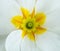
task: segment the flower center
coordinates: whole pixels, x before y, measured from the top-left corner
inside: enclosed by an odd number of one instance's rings
[[[33,22],[27,22],[26,27],[28,29],[32,29],[33,27]]]

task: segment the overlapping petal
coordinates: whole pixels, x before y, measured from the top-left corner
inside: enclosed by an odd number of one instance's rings
[[[36,45],[34,41],[30,41],[26,36],[22,41],[21,47],[21,51],[40,51],[40,50]]]
[[[18,30],[11,32],[8,36],[5,43],[5,47],[6,51],[20,51],[21,46],[20,48],[21,45],[21,42],[22,38],[21,37],[22,31],[21,30]],[[15,33],[16,33],[16,34],[15,35]]]

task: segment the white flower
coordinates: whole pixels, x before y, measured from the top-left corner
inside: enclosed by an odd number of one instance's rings
[[[58,0],[37,0],[36,7],[36,12],[41,12],[41,11],[45,12],[45,13],[47,17],[45,18],[47,18],[46,21],[45,25],[43,26],[47,28],[47,31],[42,35],[36,35],[36,42],[34,42],[28,39],[26,35],[26,38],[25,36],[23,40],[21,37],[22,31],[20,30],[13,31],[13,32],[9,34],[6,40],[6,44],[5,45],[6,51],[60,51],[60,42],[59,35],[60,31],[59,33],[60,29],[60,21],[59,23],[60,19],[60,16],[59,18],[60,14],[60,1]],[[35,4],[35,0],[22,0],[18,1],[20,4],[20,6],[22,6],[26,8],[31,11],[33,8]],[[18,7],[19,9],[19,7],[17,3],[18,2],[15,2],[17,6],[17,7],[13,8],[12,11],[16,8]],[[18,12],[19,15],[18,9],[16,13]],[[13,6],[15,6],[14,4]],[[11,2],[12,2],[12,1],[11,0]],[[21,1],[21,2],[20,3],[20,1]],[[14,12],[13,11],[13,13],[14,13]],[[14,15],[13,14],[13,16],[14,16]]]

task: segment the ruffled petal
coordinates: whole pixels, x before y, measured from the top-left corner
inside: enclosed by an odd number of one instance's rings
[[[22,31],[21,30],[17,30],[15,31],[14,31],[8,35],[8,36],[5,43],[5,47],[6,51],[20,51],[20,50],[21,46],[20,48],[21,44],[21,39],[22,41],[21,35]]]
[[[22,7],[21,10],[24,18],[27,18],[30,14],[28,10]]]
[[[45,32],[46,32],[47,29],[45,28],[40,27],[36,27],[36,32],[34,33],[41,35]]]
[[[12,24],[18,28],[23,28],[21,26],[23,19],[22,17],[18,15],[19,16],[14,16],[11,20]]]
[[[36,21],[40,26],[44,24],[46,20],[46,15],[43,13],[38,13],[34,16],[36,17]]]
[[[60,51],[60,40],[59,35],[49,31],[48,31],[42,35],[38,36],[36,36],[37,40],[36,41],[37,46],[43,50],[41,51]]]

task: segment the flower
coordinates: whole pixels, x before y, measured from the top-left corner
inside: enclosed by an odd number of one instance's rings
[[[41,34],[47,30],[41,26],[44,24],[46,17],[47,16],[43,13],[37,13],[35,16],[35,7],[33,10],[31,14],[30,14],[28,10],[24,8],[21,8],[21,10],[23,14],[23,16],[18,15],[13,17],[11,21],[18,29],[22,29],[23,30],[22,35],[23,39],[25,35],[27,35],[29,39],[34,40],[35,40],[35,32],[37,34]]]
[[[43,11],[43,15],[46,15],[44,16],[46,20],[43,22],[46,23],[42,26],[41,26],[44,30],[45,28],[48,30],[45,30],[46,32],[43,31],[41,35],[34,34],[35,36],[36,37],[33,39],[29,38],[28,40],[27,36],[24,35],[24,36],[21,37],[22,33],[23,27],[25,32],[26,29],[26,27],[25,29],[26,25],[25,27],[23,23],[23,26],[22,27],[17,25],[17,24],[14,23],[14,25],[18,28],[20,29],[15,31],[14,31],[7,36],[9,37],[7,37],[5,45],[6,51],[60,51],[60,44],[59,46],[60,43],[59,36],[56,30],[58,30],[56,29],[54,28],[57,28],[59,26],[60,28],[59,23],[59,15],[60,15],[58,11],[60,10],[60,9],[56,9],[54,8],[59,8],[60,5],[58,3],[59,6],[54,5],[58,2],[56,0],[55,4],[54,2],[51,1],[53,0],[46,0],[46,2],[47,3],[44,3],[45,8],[44,6],[42,10],[41,8],[43,7],[40,5],[44,5],[43,4],[40,0],[38,0],[37,5],[36,3],[35,11],[32,11],[35,13],[33,15],[35,16],[37,12],[42,13]],[[19,3],[23,5],[22,9],[23,7],[23,11],[25,7],[26,8],[29,10],[28,12],[30,12],[29,14],[30,16],[30,13],[33,13],[31,11],[35,9],[32,8],[34,8],[34,4],[30,4],[34,2],[30,2],[35,0],[24,0],[26,1],[22,0],[24,2]],[[20,21],[20,19],[25,23],[28,23],[26,22],[29,20],[25,20],[27,21],[25,22],[26,21],[22,19],[24,16],[23,17],[19,17],[21,19],[16,18],[17,19]],[[32,41],[30,40],[34,40],[35,39],[35,41]],[[41,1],[45,1],[45,0],[43,0]],[[12,18],[14,19],[16,17]],[[27,17],[28,18],[30,19],[31,18]],[[39,24],[38,22],[37,26]],[[30,26],[31,25],[28,26],[29,28]],[[55,29],[55,31],[53,31],[54,29]],[[20,30],[21,28],[22,30]],[[36,30],[35,28],[34,30]],[[23,39],[21,38],[23,37]]]

